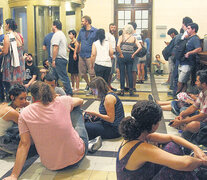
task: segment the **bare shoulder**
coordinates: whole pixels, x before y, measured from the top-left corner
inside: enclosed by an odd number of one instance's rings
[[[108,94],[107,96],[106,94],[105,101],[105,102],[110,103],[111,103],[115,104],[116,102],[116,97],[112,94]]]

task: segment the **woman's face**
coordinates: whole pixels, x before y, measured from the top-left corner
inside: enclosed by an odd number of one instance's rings
[[[74,37],[74,36],[71,32],[69,35],[70,40],[71,39],[75,38]]]
[[[26,102],[27,93],[26,92],[22,92],[21,94],[14,99],[13,104],[14,106],[20,108],[24,107],[24,106]]]

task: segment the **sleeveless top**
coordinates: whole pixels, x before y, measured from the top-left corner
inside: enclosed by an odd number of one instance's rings
[[[0,137],[5,135],[7,129],[11,127],[13,124],[13,122],[12,121],[8,121],[3,119],[12,109],[13,108],[9,109],[1,118],[0,116]]]
[[[132,43],[127,42],[127,40],[131,37],[132,37],[134,36],[129,36],[126,40],[124,36],[122,36],[122,41],[120,46],[122,53],[124,53],[133,54],[135,50],[134,51],[135,44],[135,40],[137,39],[134,38],[134,42]]]
[[[143,141],[139,141],[141,142],[137,142],[127,153],[120,161],[119,158],[119,154],[121,149],[126,143],[123,145],[121,145],[118,151],[117,155],[116,166],[117,180],[137,180],[135,179],[144,180],[148,180],[152,179],[154,175],[155,175],[157,171],[156,168],[161,166],[159,165],[157,165],[150,162],[145,162],[143,166],[136,170],[127,170],[125,167],[128,161],[132,154],[141,143],[143,143]]]
[[[97,54],[96,52],[95,64],[107,67],[111,67],[112,66],[111,59],[109,55],[109,41],[105,39],[104,39],[102,43],[102,45],[100,41],[100,40],[95,41],[94,44],[96,48]]]
[[[118,133],[118,127],[120,123],[120,122],[124,117],[124,112],[123,105],[121,101],[118,96],[114,93],[112,92],[108,92],[110,93],[106,93],[108,94],[106,95],[111,94],[116,97],[115,112],[115,118],[113,123],[107,122],[103,120],[102,119],[102,123],[113,127],[117,130]],[[105,108],[104,105],[105,98],[103,98],[103,101],[102,99],[99,107],[99,110],[100,114],[106,115],[107,113]]]

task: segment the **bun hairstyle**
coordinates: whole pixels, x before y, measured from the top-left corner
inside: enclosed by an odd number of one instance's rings
[[[51,86],[45,83],[40,81],[36,81],[36,82],[32,84],[31,89],[31,95],[34,97],[35,101],[40,101],[45,105],[47,105],[54,100],[55,96],[55,93]]]
[[[9,29],[13,30],[14,32],[17,28],[17,25],[15,21],[13,20],[15,19],[6,19],[6,21],[5,21],[8,26],[9,24]]]
[[[161,119],[162,115],[162,111],[159,105],[151,101],[143,100],[141,101],[136,101],[138,102],[134,105],[132,110],[131,113],[132,116],[129,116],[123,119],[120,124],[119,127],[119,131],[125,140],[134,140],[138,138],[141,134],[142,133],[146,131],[149,133],[151,132],[152,128],[152,126],[157,124]]]

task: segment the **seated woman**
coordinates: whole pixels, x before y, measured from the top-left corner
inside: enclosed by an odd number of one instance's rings
[[[123,136],[124,140],[118,151],[116,168],[117,176],[118,180],[132,179],[147,180],[151,179],[156,180],[176,179],[189,180],[198,179],[192,171],[202,165],[207,165],[207,157],[203,151],[195,145],[187,141],[180,137],[174,135],[155,133],[159,125],[162,115],[162,111],[159,105],[151,101],[142,100],[137,102],[133,107],[131,114],[131,117],[127,117],[122,120],[119,127],[121,135]],[[183,153],[183,147],[190,149],[195,153],[194,157],[188,156]],[[158,143],[168,143],[163,150],[155,145],[149,143],[149,142]]]
[[[14,150],[15,148],[10,149],[9,146],[10,148],[9,144],[4,144],[4,135],[5,135],[7,130],[14,124],[12,123],[18,123],[19,113],[17,110],[17,108],[22,108],[29,104],[28,103],[26,100],[27,95],[26,90],[26,89],[23,85],[17,84],[15,84],[10,88],[9,93],[9,97],[10,101],[9,103],[5,102],[0,104],[0,110],[1,108],[0,115],[0,150],[4,151],[5,152],[13,154],[12,150],[12,149]],[[4,156],[3,154],[7,155],[5,153],[1,153],[2,157]],[[17,147],[16,148],[17,150]]]
[[[120,137],[120,135],[118,131],[118,127],[120,122],[124,117],[124,112],[123,105],[121,101],[115,93],[110,89],[105,80],[101,77],[95,77],[91,82],[89,86],[97,97],[100,98],[101,102],[99,108],[99,112],[90,111],[86,111],[87,114],[94,116],[98,117],[97,118],[95,122],[87,122],[85,123],[86,129],[88,133],[89,139],[93,139],[97,137],[97,136],[101,136],[104,139],[111,139]]]

